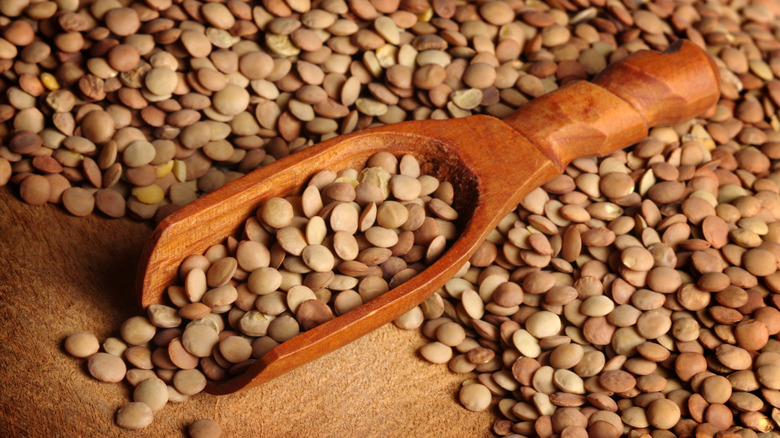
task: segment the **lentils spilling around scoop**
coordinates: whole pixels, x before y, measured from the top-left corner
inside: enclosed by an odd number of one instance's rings
[[[408,154],[399,158],[387,152],[380,152],[369,158],[364,169],[323,170],[315,174],[300,195],[267,199],[245,224],[240,238],[230,237],[224,242],[183,260],[179,269],[180,282],[167,288],[167,303],[149,305],[146,316],[133,316],[121,324],[119,346],[99,351],[95,337],[79,331],[65,341],[66,350],[75,357],[89,357],[89,371],[96,379],[107,382],[127,381],[134,387],[133,401],[119,412],[116,423],[125,428],[141,428],[151,423],[145,421],[171,401],[182,401],[205,390],[207,380],[220,381],[242,373],[256,360],[281,343],[356,308],[405,282],[434,262],[456,235],[452,184],[421,173],[418,161]],[[422,322],[422,313],[405,326],[416,329]],[[151,411],[137,411],[136,402],[144,403]]]
[[[405,120],[451,118],[483,113],[503,118],[530,100],[576,79],[588,79],[625,54],[647,48],[662,50],[679,37],[689,39],[710,51],[720,71],[722,98],[715,108],[690,123],[653,130],[646,140],[602,159],[582,158],[530,195],[501,223],[461,272],[436,294],[395,322],[399,328],[420,329],[430,342],[420,347],[420,356],[467,378],[456,396],[467,410],[496,409],[492,433],[501,436],[773,436],[780,423],[778,235],[780,62],[779,5],[773,1],[506,1],[457,2],[446,0],[279,2],[131,2],[126,6],[112,0],[39,2],[0,1],[0,185],[12,184],[27,204],[59,203],[72,214],[157,219],[250,170],[334,135]],[[184,286],[169,293],[182,307],[155,307],[146,318],[156,327],[151,343],[109,338],[97,354],[94,339],[80,332],[64,344],[68,353],[90,359],[89,373],[111,382],[121,372],[134,387],[153,377],[167,383],[169,402],[183,401],[199,388],[209,369],[216,376],[240,371],[243,363],[301,328],[295,309],[312,325],[328,318],[316,290],[264,269],[252,281],[246,267],[271,262],[272,248],[253,240],[221,246],[187,260]],[[280,267],[325,281],[331,261],[319,246],[302,253],[323,225],[316,220],[310,233],[295,227],[275,238],[286,243]],[[338,279],[353,283],[364,266],[337,260],[353,243],[337,231],[332,238],[333,275],[329,288],[336,313],[357,306],[385,285],[373,280],[357,291],[337,290]],[[246,334],[230,326],[230,305],[256,306],[262,298],[264,309],[280,311],[275,318],[248,317],[243,329],[265,334],[247,348]],[[288,200],[268,200],[268,221],[287,216],[313,218]],[[116,419],[126,427],[140,427],[152,413],[133,404]],[[233,269],[256,288],[215,286]],[[137,320],[126,329],[136,341],[148,335]],[[372,246],[393,241],[389,233],[371,231]],[[267,286],[269,280],[288,287],[284,301]],[[248,228],[266,236],[260,217]],[[350,210],[333,208],[330,214],[353,216]],[[191,321],[185,338],[179,319]],[[328,189],[338,198],[346,185]],[[210,422],[191,430],[212,430]]]

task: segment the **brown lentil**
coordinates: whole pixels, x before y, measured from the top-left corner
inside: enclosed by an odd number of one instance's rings
[[[153,414],[151,408],[146,403],[140,402],[130,402],[119,409],[116,416],[116,421],[118,426],[128,429],[141,429],[149,425],[153,420]]]
[[[219,438],[222,434],[221,426],[215,421],[210,419],[200,419],[193,422],[188,426],[187,431],[191,438]]]
[[[98,352],[100,346],[97,339],[93,334],[84,332],[79,332],[72,334],[66,338],[64,346],[68,353],[75,357],[86,358]]]

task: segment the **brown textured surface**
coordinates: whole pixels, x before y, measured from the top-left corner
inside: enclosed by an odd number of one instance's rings
[[[0,249],[0,405],[0,437],[142,436],[182,437],[187,423],[206,416],[220,422],[227,437],[338,437],[359,436],[478,437],[491,435],[492,412],[472,413],[461,407],[456,399],[458,385],[468,377],[451,374],[444,366],[427,364],[414,353],[424,341],[418,331],[403,331],[387,325],[338,351],[257,388],[227,396],[198,395],[183,405],[170,404],[157,414],[154,424],[140,432],[127,432],[114,425],[114,414],[131,393],[129,384],[102,384],[87,375],[85,360],[71,358],[62,351],[62,341],[69,333],[82,330],[95,333],[101,341],[115,334],[123,319],[141,312],[133,297],[133,281],[141,247],[152,230],[148,224],[97,217],[75,218],[52,206],[32,207],[22,204],[7,186],[0,188],[0,230],[4,239]]]

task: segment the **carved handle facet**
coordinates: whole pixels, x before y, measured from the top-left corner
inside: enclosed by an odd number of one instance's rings
[[[679,40],[662,53],[649,51],[637,52],[611,65],[589,82],[575,82],[553,93],[541,96],[519,109],[505,120],[541,149],[562,169],[575,158],[587,156],[602,156],[641,140],[646,136],[650,127],[676,124],[701,114],[717,102],[719,95],[719,72],[712,58],[703,50],[691,42]]]

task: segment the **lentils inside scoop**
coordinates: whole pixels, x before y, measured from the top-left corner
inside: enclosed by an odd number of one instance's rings
[[[211,247],[204,254],[191,256],[183,261],[179,272],[183,283],[168,287],[168,299],[179,310],[159,305],[149,306],[149,318],[160,328],[158,314],[166,314],[169,320],[184,319],[181,341],[175,348],[182,358],[171,356],[172,361],[200,362],[200,367],[211,380],[221,380],[243,371],[251,362],[278,344],[347,312],[403,283],[437,259],[457,233],[453,221],[459,216],[452,206],[453,189],[451,184],[421,173],[418,161],[408,154],[398,159],[385,151],[371,156],[363,170],[348,169],[339,172],[324,170],[314,175],[300,195],[266,200],[245,224],[242,239],[229,238],[226,243]]]
[[[167,288],[168,305],[149,305],[146,316],[131,316],[120,328],[121,341],[115,338],[103,350],[90,356],[90,373],[99,380],[117,382],[125,379],[135,387],[133,401],[146,403],[150,409],[144,418],[163,408],[168,401],[182,401],[204,390],[208,380],[219,381],[241,373],[255,360],[279,344],[370,301],[421,272],[444,252],[448,242],[456,237],[457,211],[451,206],[454,196],[452,184],[421,173],[419,162],[411,155],[396,157],[386,151],[370,156],[363,170],[319,171],[300,195],[266,200],[245,224],[241,239],[232,238],[182,261],[179,271],[181,283]],[[143,427],[149,423],[125,421],[138,406],[132,405],[121,411],[120,427]],[[422,315],[417,308],[405,316],[405,328],[417,328],[422,322]],[[75,333],[66,345],[84,344],[85,333]],[[67,350],[77,357],[88,356],[89,349],[72,347]]]

